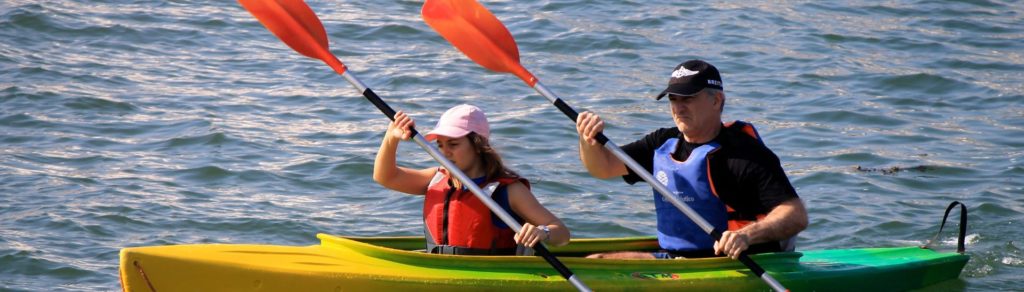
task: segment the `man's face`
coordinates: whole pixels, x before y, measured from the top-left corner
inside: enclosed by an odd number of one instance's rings
[[[687,96],[668,94],[668,98],[670,102],[670,108],[674,122],[679,130],[684,133],[697,133],[694,131],[704,131],[712,127],[718,127],[721,122],[720,120],[719,101],[717,96],[708,93],[708,90],[703,90],[694,95]]]

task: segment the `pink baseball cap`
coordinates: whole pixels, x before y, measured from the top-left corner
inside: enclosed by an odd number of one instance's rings
[[[472,132],[476,132],[477,134],[485,137],[489,137],[489,125],[485,115],[481,109],[475,106],[463,104],[451,108],[443,114],[434,129],[429,132],[425,135],[425,139],[429,141],[436,140],[438,135],[452,138],[460,138]]]

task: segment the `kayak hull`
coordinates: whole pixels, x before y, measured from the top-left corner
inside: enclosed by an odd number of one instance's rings
[[[124,291],[372,291],[442,287],[447,290],[464,291],[499,290],[572,291],[573,287],[540,257],[509,257],[436,255],[413,251],[423,247],[423,237],[341,237],[319,234],[321,245],[291,246],[220,244],[180,245],[124,248],[121,252],[120,273]],[[917,247],[839,249],[753,255],[752,259],[791,291],[848,290],[901,291],[923,288],[958,277],[969,257],[956,253],[943,253]],[[739,262],[725,258],[667,260],[632,260],[586,259],[578,256],[600,251],[657,249],[657,240],[651,237],[573,240],[568,246],[551,249],[580,279],[595,291],[631,291],[677,289],[758,291],[771,289]]]

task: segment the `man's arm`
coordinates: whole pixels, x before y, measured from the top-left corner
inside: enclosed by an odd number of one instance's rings
[[[584,112],[579,114],[577,121],[577,129],[580,138],[579,143],[580,160],[591,175],[596,178],[605,179],[617,176],[622,176],[628,173],[625,164],[595,140],[596,135],[604,130],[604,124],[600,117],[590,112]]]
[[[767,242],[784,240],[795,236],[806,228],[808,224],[807,212],[800,198],[793,198],[778,205],[767,214],[765,218],[735,231],[727,231],[723,233],[721,240],[717,241],[714,246],[716,254],[724,254],[735,259],[751,245]]]

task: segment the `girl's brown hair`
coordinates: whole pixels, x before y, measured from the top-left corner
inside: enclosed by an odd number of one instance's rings
[[[474,132],[471,132],[466,136],[481,161],[485,176],[485,181],[491,181],[500,178],[518,178],[519,174],[504,166],[502,159],[495,149],[489,143],[489,139]],[[461,188],[461,183],[456,179],[452,178],[452,182],[456,188]]]

